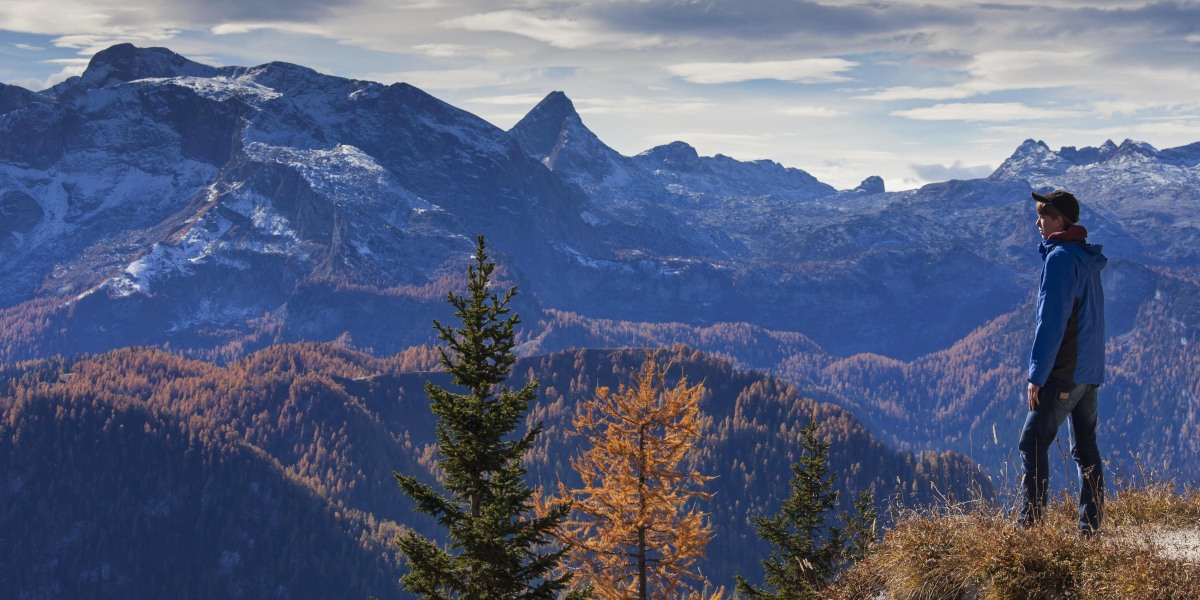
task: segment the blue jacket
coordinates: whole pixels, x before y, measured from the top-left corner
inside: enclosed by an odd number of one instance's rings
[[[1104,300],[1100,274],[1109,260],[1101,253],[1102,246],[1086,243],[1086,230],[1078,226],[1073,226],[1067,231],[1041,243],[1039,247],[1043,260],[1043,268],[1037,303],[1036,331],[1028,368],[1028,381],[1043,387],[1049,378],[1078,383],[1103,384],[1105,379],[1105,333]]]

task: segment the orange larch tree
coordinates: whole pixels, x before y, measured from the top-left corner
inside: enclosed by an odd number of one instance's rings
[[[661,598],[719,598],[723,591],[701,593],[710,585],[695,568],[713,534],[705,513],[695,503],[712,497],[700,489],[711,477],[683,468],[684,459],[700,437],[702,418],[698,403],[704,392],[703,384],[689,385],[685,377],[668,390],[664,369],[650,356],[631,386],[621,385],[616,393],[605,387],[598,388],[595,397],[583,403],[574,423],[576,433],[585,439],[584,451],[571,462],[583,481],[580,488],[569,490],[560,482],[557,499],[573,501],[571,514],[558,530],[559,539],[567,549],[567,562],[578,585],[591,587],[594,597],[603,600]]]

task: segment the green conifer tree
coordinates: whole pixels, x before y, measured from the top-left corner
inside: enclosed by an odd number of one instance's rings
[[[846,530],[846,546],[843,551],[843,563],[842,568],[847,568],[865,558],[876,541],[877,513],[875,507],[874,494],[870,491],[862,491],[854,504],[854,514],[847,519]]]
[[[857,560],[874,539],[874,515],[873,496],[865,491],[856,504],[856,516],[848,519],[849,536],[837,525],[826,525],[826,514],[837,505],[839,494],[833,488],[834,476],[829,473],[827,454],[830,444],[819,440],[816,435],[817,426],[814,420],[803,431],[801,462],[792,466],[791,492],[778,513],[774,517],[754,516],[752,520],[759,536],[774,546],[769,558],[761,561],[765,571],[765,580],[762,588],[754,588],[740,575],[736,576],[738,594],[748,598],[781,599],[802,599],[819,598],[820,591],[837,573],[844,564]]]
[[[474,265],[468,267],[468,295],[447,294],[461,325],[458,329],[433,322],[444,347],[440,348],[442,364],[466,393],[456,394],[430,383],[425,386],[437,419],[436,434],[440,467],[444,474],[444,494],[410,476],[395,474],[402,490],[416,502],[416,510],[434,516],[448,531],[448,549],[410,530],[396,540],[411,569],[400,581],[410,591],[424,598],[480,600],[505,599],[551,599],[567,586],[569,575],[551,576],[564,551],[550,549],[551,533],[571,509],[567,503],[539,517],[532,511],[532,490],[524,481],[526,470],[520,461],[541,429],[540,424],[519,437],[512,435],[534,399],[538,383],[532,380],[515,392],[502,385],[516,360],[514,327],[520,322],[508,306],[517,288],[511,288],[502,296],[488,290],[495,264],[485,254],[484,238],[479,236]]]

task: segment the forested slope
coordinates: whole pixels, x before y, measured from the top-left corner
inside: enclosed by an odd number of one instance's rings
[[[436,534],[435,523],[413,517],[391,474],[394,470],[436,481],[432,420],[422,388],[427,380],[448,384],[430,348],[419,347],[383,360],[330,343],[274,346],[224,366],[149,349],[125,349],[68,360],[57,358],[21,363],[0,371],[0,456],[6,480],[0,486],[0,520],[8,533],[0,573],[5,588],[48,597],[225,596],[338,597],[402,597],[394,581],[401,569],[388,542],[396,530],[391,521]],[[749,526],[749,515],[775,511],[787,492],[790,464],[798,459],[800,429],[814,417],[833,446],[831,456],[840,489],[875,489],[877,497],[922,502],[941,494],[965,495],[971,485],[990,495],[992,487],[963,456],[899,453],[880,443],[846,410],[806,399],[783,381],[735,369],[725,360],[680,347],[661,354],[673,370],[707,386],[702,406],[710,424],[690,463],[717,478],[709,486],[715,535],[703,571],[715,582],[729,581],[736,571],[754,576],[766,551]],[[528,460],[535,483],[575,482],[568,466],[577,440],[568,434],[576,403],[592,395],[597,386],[625,383],[646,354],[639,350],[589,350],[522,359],[514,370],[516,380],[535,376],[543,385],[528,420],[547,426]]]

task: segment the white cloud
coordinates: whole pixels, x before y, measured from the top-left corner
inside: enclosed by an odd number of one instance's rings
[[[668,66],[667,71],[692,83],[707,84],[718,84],[735,83],[756,80],[775,80],[799,83],[836,83],[850,80],[841,74],[860,63],[838,58],[818,58],[783,61],[745,62],[710,62],[677,64]]]
[[[820,118],[826,118],[844,116],[848,114],[844,111],[822,106],[793,106],[778,110],[777,113],[786,116]]]
[[[966,67],[967,81],[951,86],[923,87],[900,86],[888,88],[868,95],[858,96],[858,99],[885,101],[912,100],[959,100],[1000,91],[1040,89],[1078,85],[1091,81],[1096,71],[1091,67],[1096,61],[1096,57],[1087,51],[999,50],[979,53],[973,57]]]
[[[471,98],[465,101],[469,103],[492,105],[526,106],[533,107],[543,99],[545,95],[527,94],[519,94],[517,95],[509,95]]]
[[[74,76],[82,75],[91,60],[86,58],[71,59],[53,59],[39,61],[40,63],[61,66],[60,70],[43,79],[33,78],[27,78],[10,82],[11,84],[35,91],[46,89]]]
[[[1104,55],[1085,49],[1078,50],[1003,50],[978,53],[968,68],[975,81],[974,86],[981,90],[1024,89],[1062,87],[1083,82],[1093,81],[1098,72],[1097,67]],[[1102,71],[1111,73],[1112,65],[1103,65]]]
[[[530,71],[514,72],[504,72],[488,69],[460,69],[456,70],[421,70],[390,73],[369,73],[363,78],[383,83],[404,82],[424,90],[459,90],[526,83],[533,79],[533,75]]]
[[[608,31],[597,23],[583,20],[560,18],[545,18],[517,10],[506,10],[494,12],[474,14],[441,21],[440,26],[448,28],[482,32],[503,32],[530,38],[559,48],[576,49],[593,47],[622,48],[644,48],[662,44],[662,38],[658,36],[647,36]]]
[[[643,136],[643,140],[655,146],[666,144],[676,141],[683,141],[693,146],[702,145],[756,145],[768,140],[770,136],[758,134],[734,134],[699,131],[693,131]]]
[[[99,34],[79,34],[59,36],[52,41],[55,46],[61,48],[76,49],[81,54],[90,56],[116,44],[129,43],[140,46],[161,45],[176,37],[181,31],[172,29],[121,30],[117,29],[111,33]]]
[[[10,42],[10,45],[16,48],[21,50],[32,51],[41,51],[45,48],[29,45],[29,44]]]
[[[648,97],[622,97],[618,98],[588,98],[574,102],[579,112],[585,115],[604,115],[611,114],[634,115],[663,114],[677,115],[692,114],[711,109],[716,106],[713,102],[700,98]]]
[[[911,164],[910,166],[919,179],[926,182],[944,181],[952,179],[961,179],[965,180],[983,178],[991,174],[995,169],[988,165],[967,165],[957,160],[950,165],[938,164]]]
[[[100,2],[83,2],[75,0],[64,0],[56,2],[47,2],[43,0],[6,0],[0,6],[0,30],[13,31],[46,35],[57,35],[81,32],[95,32],[110,24],[112,14],[122,12],[118,7]]]
[[[36,78],[18,78],[16,79],[7,79],[3,81],[4,84],[11,85],[33,91],[39,91],[49,86],[44,86],[44,81]]]
[[[1133,128],[1134,133],[1146,135],[1167,135],[1177,140],[1182,136],[1193,141],[1200,137],[1200,118],[1190,117],[1192,118],[1183,118],[1167,121],[1160,121],[1141,123]]]
[[[321,27],[313,24],[290,22],[232,22],[216,25],[210,29],[211,34],[218,36],[244,34],[262,31],[275,31],[308,35],[326,36],[329,34]]]
[[[965,99],[976,95],[980,92],[970,89],[966,86],[950,87],[939,87],[919,88],[907,86],[900,86],[886,89],[872,94],[855,97],[859,99],[885,101],[908,100],[948,100]]]
[[[85,67],[89,64],[91,59],[87,58],[61,58],[57,59],[51,59],[40,61],[44,64],[64,65],[81,67]]]
[[[476,56],[494,59],[511,56],[511,53],[503,49],[459,44],[443,43],[426,43],[412,46],[412,49],[426,56],[434,58],[451,58],[469,56]]]
[[[463,45],[440,43],[433,43],[429,44],[421,44],[413,46],[413,49],[428,56],[435,57],[451,57],[460,56],[468,53],[468,47]]]
[[[1045,134],[1039,134],[1049,143],[1051,139],[1060,141],[1064,145],[1094,145],[1102,142],[1106,139],[1112,139],[1118,142],[1125,139],[1133,139],[1150,143],[1159,148],[1190,143],[1200,140],[1200,117],[1191,116],[1168,119],[1157,119],[1105,127],[1057,127],[1044,129]],[[1018,128],[996,127],[997,131],[1008,133],[1015,131],[1023,131]]]
[[[975,121],[998,122],[1032,120],[1040,120],[1083,117],[1085,113],[1073,110],[1049,109],[1033,107],[1020,103],[959,103],[937,104],[933,106],[906,110],[894,111],[889,114],[916,120],[929,121]]]
[[[1120,101],[1099,101],[1091,103],[1092,111],[1095,115],[1106,118],[1111,118],[1117,116],[1127,116],[1144,111],[1147,107],[1145,104],[1132,102]]]
[[[512,112],[498,113],[494,113],[481,111],[474,114],[500,129],[508,130],[526,116],[527,113],[516,113]]]

